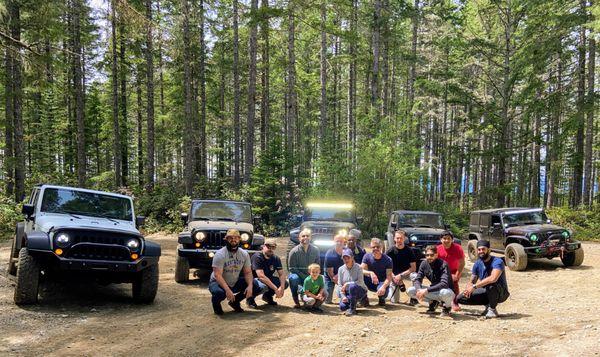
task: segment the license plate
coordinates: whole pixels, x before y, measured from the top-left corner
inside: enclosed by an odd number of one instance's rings
[[[549,245],[552,246],[556,245],[560,243],[560,240],[558,239],[551,239],[553,240],[549,240]]]

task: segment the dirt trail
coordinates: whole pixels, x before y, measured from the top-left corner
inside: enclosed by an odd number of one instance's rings
[[[359,309],[359,315],[354,317],[340,315],[335,305],[326,306],[325,315],[315,315],[293,309],[289,289],[277,308],[260,306],[255,310],[249,309],[243,314],[233,314],[224,303],[225,317],[213,316],[206,282],[197,280],[184,285],[173,282],[176,248],[176,235],[154,235],[150,237],[164,247],[160,263],[160,286],[155,304],[144,306],[131,304],[130,285],[52,284],[46,287],[39,305],[23,308],[13,304],[13,281],[5,275],[9,243],[0,244],[0,355],[92,355],[96,356],[123,355],[163,356],[168,355],[339,355],[346,354],[391,356],[406,353],[413,355],[525,355],[536,356],[559,355],[599,355],[600,347],[600,283],[600,244],[584,244],[586,257],[582,267],[565,269],[558,260],[543,260],[531,262],[527,272],[507,272],[511,298],[499,307],[500,319],[488,321],[476,316],[478,310],[467,308],[452,317],[427,316],[425,306],[411,307],[403,304]],[[278,254],[283,257],[287,239],[281,237]],[[461,286],[467,281],[465,272]]]

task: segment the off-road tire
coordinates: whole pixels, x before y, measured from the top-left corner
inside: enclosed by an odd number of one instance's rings
[[[572,252],[565,253],[561,259],[562,263],[567,267],[575,266],[579,266],[583,263],[584,257],[584,252],[583,248],[580,248]]]
[[[132,292],[133,298],[136,303],[148,304],[153,302],[157,293],[159,278],[159,268],[157,263],[146,268],[140,272],[138,274],[132,285]]]
[[[506,246],[505,253],[505,261],[510,270],[517,271],[522,271],[526,269],[528,262],[528,258],[523,246],[517,243],[512,243]]]
[[[8,262],[8,266],[7,270],[8,274],[12,275],[16,275],[17,269],[17,264],[20,250],[21,246],[21,241],[23,237],[23,226],[20,224],[18,224],[15,229],[15,235],[13,240],[11,249]]]
[[[20,305],[34,304],[38,302],[38,297],[40,273],[40,268],[39,264],[34,257],[29,254],[27,248],[21,248],[17,265],[16,282],[14,293],[14,300],[15,304]]]
[[[183,283],[189,281],[189,275],[190,267],[188,259],[183,257],[177,256],[176,260],[175,277],[175,281],[178,283]]]
[[[476,262],[478,258],[477,249],[477,240],[472,239],[468,241],[467,246],[467,251],[469,259],[472,263]]]

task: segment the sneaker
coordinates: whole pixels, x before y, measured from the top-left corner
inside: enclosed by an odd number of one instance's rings
[[[425,312],[430,313],[435,313],[435,311],[438,306],[438,301],[433,301],[429,303],[429,307],[427,311]]]
[[[240,313],[245,311],[241,308],[241,307],[239,302],[231,302],[231,300],[228,304],[234,311]]]
[[[353,316],[357,314],[356,310],[352,309],[350,309],[346,311],[345,314],[347,316]]]
[[[386,297],[379,297],[378,300],[378,306],[384,306],[386,305],[385,298]]]
[[[489,308],[490,307],[486,305],[484,310],[482,310],[484,311],[480,313],[480,316],[486,316],[488,312]]]
[[[219,315],[223,315],[224,313],[224,312],[220,303],[218,304],[213,304],[213,308],[214,314]]]
[[[278,304],[278,303],[274,301],[272,297],[268,297],[268,298],[263,296],[262,299],[264,302],[271,306],[277,306]]]
[[[249,307],[254,308],[258,308],[258,305],[256,303],[254,298],[249,298],[247,299],[246,300],[246,305]]]
[[[446,317],[450,316],[451,308],[449,307],[444,307],[443,306],[442,311],[440,316],[445,317]]]
[[[319,313],[319,314],[324,312],[322,308],[318,307],[312,307],[310,311],[315,313]]]
[[[294,304],[293,308],[296,309],[300,309],[302,308],[302,304],[301,306],[298,302],[297,304]]]
[[[419,304],[417,303],[419,303],[417,299],[413,298],[411,298],[408,304],[411,306],[415,306]]]
[[[497,309],[492,308],[488,308],[487,312],[485,316],[486,319],[498,318],[499,316],[496,310]]]
[[[361,306],[364,307],[369,307],[370,305],[369,300],[370,299],[366,298],[361,302]]]

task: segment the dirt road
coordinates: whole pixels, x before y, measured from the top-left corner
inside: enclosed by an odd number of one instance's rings
[[[9,243],[1,243],[0,251],[0,355],[71,355],[75,356],[140,355],[146,356],[185,355],[267,355],[271,356],[298,355],[397,355],[407,353],[414,355],[432,354],[437,355],[599,355],[600,347],[600,244],[584,244],[586,256],[583,267],[565,269],[558,260],[532,262],[526,272],[507,272],[511,298],[498,308],[502,318],[495,320],[483,320],[475,314],[481,310],[468,308],[452,317],[429,316],[425,314],[426,306],[412,307],[403,304],[359,309],[359,315],[354,317],[340,315],[335,305],[327,306],[325,315],[315,315],[293,309],[289,289],[278,307],[259,306],[256,310],[249,309],[243,314],[230,313],[227,305],[225,317],[213,316],[206,282],[196,280],[184,285],[173,282],[176,235],[156,235],[149,237],[163,246],[159,292],[154,305],[142,306],[131,304],[130,285],[94,285],[50,284],[39,305],[23,308],[13,304],[13,281],[5,275]],[[285,239],[281,238],[280,250],[286,247]]]

